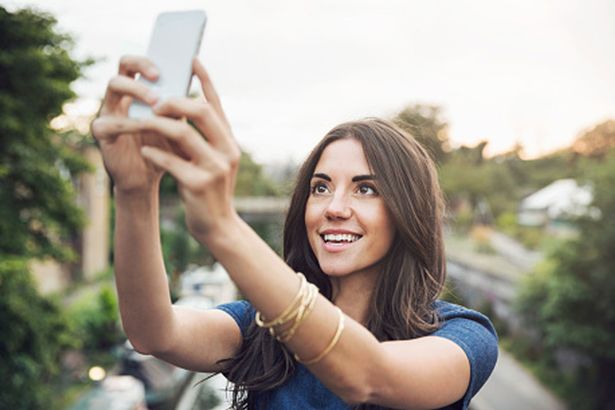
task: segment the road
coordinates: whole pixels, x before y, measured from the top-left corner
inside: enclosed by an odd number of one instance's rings
[[[565,410],[566,406],[550,392],[543,387],[531,373],[514,360],[510,354],[500,349],[500,355],[494,371],[491,377],[471,402],[471,410]]]
[[[491,301],[492,306],[500,319],[506,321],[510,327],[515,325],[514,315],[509,306],[516,297],[516,283],[540,261],[543,256],[538,252],[528,251],[511,238],[494,231],[489,237],[496,254],[488,255],[477,253],[471,241],[448,238],[449,274],[452,279],[458,282],[465,296],[479,294]],[[472,410],[562,410],[567,407],[549,391],[527,370],[508,353],[500,348],[500,355],[493,374],[471,404]]]

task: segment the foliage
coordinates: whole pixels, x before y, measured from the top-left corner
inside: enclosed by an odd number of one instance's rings
[[[119,326],[119,315],[117,298],[111,286],[107,285],[102,287],[95,298],[88,295],[82,299],[70,306],[67,312],[73,338],[79,342],[82,348],[89,350],[101,350],[108,349],[121,340],[123,336]]]
[[[189,264],[210,265],[213,263],[213,258],[209,251],[198,243],[191,235],[186,227],[185,218],[185,212],[182,206],[177,206],[174,223],[162,227],[161,232],[161,241],[166,270],[170,275],[182,273],[188,268]]]
[[[407,131],[416,138],[418,142],[426,148],[436,163],[440,164],[445,162],[450,148],[448,137],[448,124],[442,117],[442,109],[436,106],[416,104],[403,109],[393,120],[398,126]]]
[[[72,345],[68,324],[56,303],[38,295],[28,270],[26,261],[18,258],[2,258],[0,262],[0,322],[0,358],[0,379],[3,383],[0,393],[0,409],[38,409],[49,408],[48,403],[53,394],[49,383],[59,372],[60,355],[63,349]]]
[[[63,104],[75,97],[69,85],[81,76],[83,68],[91,61],[75,61],[69,55],[72,45],[71,38],[56,31],[56,20],[49,14],[28,9],[10,12],[0,5],[0,333],[2,337],[0,344],[0,379],[3,383],[0,393],[0,408],[21,409],[52,408],[52,387],[59,372],[60,355],[65,348],[74,347],[69,324],[58,305],[49,299],[38,295],[27,265],[31,258],[50,258],[68,262],[74,255],[70,246],[76,231],[83,224],[83,215],[78,206],[71,178],[89,169],[89,164],[77,153],[85,137],[74,130],[58,132],[50,128],[49,121],[61,113]]]
[[[609,151],[615,148],[615,120],[609,120],[595,126],[576,139],[572,146],[572,151],[577,154],[582,156],[596,158],[601,158],[608,154]]]
[[[615,150],[604,161],[596,162],[587,175],[594,188],[593,206],[599,210],[599,216],[585,216],[578,221],[579,235],[555,248],[550,255],[547,263],[525,282],[519,300],[520,311],[532,328],[536,329],[540,334],[539,346],[545,353],[545,360],[553,360],[565,354],[576,359],[577,363],[572,370],[577,390],[568,397],[573,408],[612,408],[615,404],[615,328],[615,283],[612,272],[615,261],[613,246],[615,242],[615,192],[612,188],[615,184]]]
[[[80,76],[82,70],[89,62],[76,62],[69,55],[72,43],[68,36],[57,33],[55,29],[56,20],[48,14],[27,9],[11,13],[0,6],[0,233],[0,255],[8,255],[40,258],[49,256],[61,260],[68,260],[71,256],[70,248],[66,244],[83,221],[82,213],[75,203],[75,195],[70,178],[87,169],[88,165],[72,148],[81,141],[74,132],[55,133],[49,126],[49,121],[61,113],[63,104],[75,96],[69,85]]]
[[[242,151],[241,155],[239,168],[236,183],[235,195],[240,197],[251,196],[280,196],[282,193],[282,188],[264,174],[262,165],[255,162],[249,153]],[[177,186],[175,181],[170,175],[166,174],[161,181],[161,195],[166,197],[173,196],[177,196]]]
[[[237,179],[237,183],[235,193],[236,196],[279,196],[279,188],[268,178],[264,175],[262,165],[255,162],[249,153],[243,151],[241,155],[240,164]]]

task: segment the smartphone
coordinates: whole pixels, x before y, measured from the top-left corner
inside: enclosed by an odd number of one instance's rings
[[[140,76],[137,81],[143,83],[156,92],[160,101],[173,97],[182,97],[188,94],[192,76],[192,60],[198,53],[206,21],[206,13],[200,9],[190,11],[167,12],[159,14],[155,22],[146,55],[158,68],[160,75],[156,81],[152,82]],[[154,116],[150,106],[135,99],[130,105],[128,114],[130,118],[142,119]]]

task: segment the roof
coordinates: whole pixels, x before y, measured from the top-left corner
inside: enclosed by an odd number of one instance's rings
[[[556,218],[564,214],[569,215],[575,215],[579,216],[587,212],[588,206],[592,203],[593,197],[590,187],[586,186],[579,186],[574,179],[560,179],[541,189],[530,195],[521,201],[520,207],[520,211],[545,211],[550,218]]]

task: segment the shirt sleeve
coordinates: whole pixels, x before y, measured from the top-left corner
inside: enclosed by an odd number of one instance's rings
[[[244,337],[247,330],[255,315],[255,309],[248,301],[244,300],[240,300],[219,305],[215,307],[215,308],[223,311],[230,315],[235,321],[240,328],[242,336]]]
[[[467,356],[470,364],[471,372],[469,386],[463,398],[445,409],[467,409],[471,399],[477,393],[487,380],[494,368],[498,355],[498,340],[496,332],[490,320],[484,315],[476,311],[457,305],[445,302],[439,302],[438,310],[440,314],[441,324],[440,328],[431,335],[447,338],[461,347]]]

